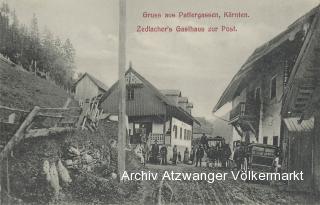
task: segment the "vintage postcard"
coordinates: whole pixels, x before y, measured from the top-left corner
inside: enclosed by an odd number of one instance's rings
[[[247,204],[271,205],[282,204],[320,204],[320,0],[93,0],[0,0],[0,205],[29,204],[73,205],[100,204],[158,204],[216,204],[220,205]]]

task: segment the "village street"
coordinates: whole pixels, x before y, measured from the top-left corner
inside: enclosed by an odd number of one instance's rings
[[[280,190],[279,186],[274,186],[267,184],[249,183],[239,180],[233,180],[232,175],[228,174],[226,180],[216,181],[209,183],[206,181],[190,181],[186,180],[178,181],[169,181],[161,182],[161,178],[157,181],[143,181],[142,184],[141,189],[137,192],[141,194],[136,197],[140,204],[148,204],[159,203],[158,193],[161,186],[161,198],[162,204],[175,204],[307,204],[314,203],[313,198],[302,194],[290,193]],[[218,168],[196,167],[193,165],[178,164],[177,166],[169,165],[165,166],[159,165],[152,165],[148,164],[145,169],[154,172],[162,173],[166,171],[183,172],[199,172],[230,173],[229,169]]]

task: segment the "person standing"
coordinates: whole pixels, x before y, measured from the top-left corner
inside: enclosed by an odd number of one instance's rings
[[[162,165],[166,165],[167,163],[167,150],[166,145],[165,145],[161,147],[160,151],[161,159],[161,163]]]
[[[157,164],[158,162],[159,147],[157,143],[157,140],[155,140],[155,142],[152,146],[151,150],[152,160],[153,163]]]
[[[192,151],[192,157],[191,161],[192,159],[192,164],[194,164],[196,160],[196,154],[197,146],[193,146]]]
[[[188,164],[189,160],[189,151],[187,147],[184,152],[184,157],[183,162],[187,164]]]
[[[177,164],[177,147],[178,146],[174,145],[173,150],[173,164]]]
[[[181,157],[182,159],[180,152],[178,152],[178,162],[181,163]]]
[[[194,149],[195,149],[193,145],[191,148],[190,155],[190,159],[192,164],[193,164],[194,158]]]
[[[204,155],[204,148],[203,150],[202,145],[200,145],[196,152],[196,166],[195,164],[196,168],[198,166],[198,162],[201,164],[199,164],[201,168],[202,160],[202,159]]]
[[[200,142],[205,150],[207,148],[209,147],[208,144],[208,139],[206,135],[205,134],[204,132],[200,139]]]
[[[234,151],[233,160],[235,161],[237,168],[237,170],[241,170],[241,155],[240,144],[238,143],[237,142],[236,147]]]

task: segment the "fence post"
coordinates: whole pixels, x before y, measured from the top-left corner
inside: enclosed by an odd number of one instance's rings
[[[35,106],[31,112],[28,115],[24,121],[14,135],[9,141],[4,148],[0,154],[0,164],[3,160],[8,154],[12,149],[14,146],[16,144],[22,140],[24,136],[24,132],[27,127],[31,124],[34,118],[39,111],[41,107]]]

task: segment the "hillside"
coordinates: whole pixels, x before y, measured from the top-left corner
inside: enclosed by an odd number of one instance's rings
[[[32,73],[27,72],[23,71],[16,66],[13,66],[7,63],[0,59],[0,105],[28,110],[32,109],[36,105],[43,107],[59,107],[63,106],[67,99],[69,95],[66,91],[58,86],[51,82],[36,76]],[[72,102],[73,105],[76,105],[75,102]]]
[[[233,129],[233,127],[226,121],[224,121],[229,119],[229,113],[227,113],[227,114],[223,116],[219,119],[220,118],[216,118],[210,119],[210,121],[213,125],[213,136],[221,136],[225,138],[227,144],[228,143],[232,143]],[[224,119],[226,120],[223,120]]]

